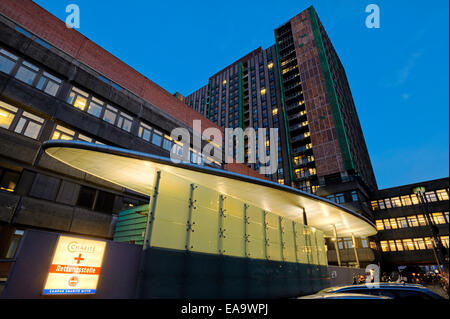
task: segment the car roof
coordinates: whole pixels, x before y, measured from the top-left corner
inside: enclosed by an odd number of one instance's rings
[[[323,294],[317,294],[305,296],[297,298],[298,299],[386,299],[391,299],[391,298],[384,296],[378,296],[365,294],[351,293],[328,293]]]

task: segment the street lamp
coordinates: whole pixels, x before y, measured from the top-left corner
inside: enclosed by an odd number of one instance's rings
[[[426,205],[427,201],[424,195],[426,190],[424,186],[419,186],[412,189],[412,192],[417,195],[422,211],[426,217],[434,241],[433,250],[434,256],[436,260],[439,271],[443,269],[446,273],[448,270],[445,263],[445,256],[443,250],[443,246],[441,241],[437,234],[438,234],[437,226],[432,223],[431,217],[427,209],[426,210]],[[442,268],[441,267],[442,264]]]

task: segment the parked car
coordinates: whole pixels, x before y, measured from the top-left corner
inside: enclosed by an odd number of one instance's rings
[[[320,291],[315,295],[328,294],[351,294],[353,293],[358,294],[389,297],[390,298],[400,300],[441,300],[445,298],[435,293],[429,289],[421,285],[415,284],[385,283],[376,283],[374,284],[367,284],[343,286],[327,288]]]
[[[379,296],[366,294],[352,293],[320,293],[322,294],[317,294],[305,296],[297,298],[298,299],[372,299],[372,300],[376,299],[380,300],[392,299],[392,298],[384,296]]]

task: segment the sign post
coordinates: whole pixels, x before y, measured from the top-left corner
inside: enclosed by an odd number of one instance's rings
[[[46,281],[43,291],[43,295],[72,295],[95,294],[102,264],[106,243],[105,241],[100,241],[60,235]]]

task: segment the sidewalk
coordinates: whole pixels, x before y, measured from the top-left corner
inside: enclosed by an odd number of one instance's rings
[[[445,292],[440,286],[441,285],[435,284],[425,284],[427,285],[423,285],[427,288],[438,294],[447,299],[449,299],[449,297]]]

